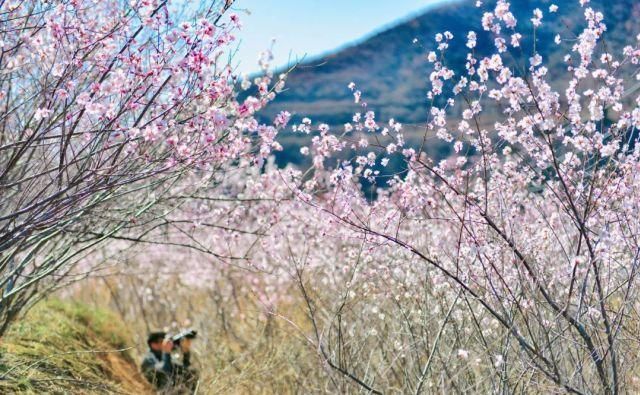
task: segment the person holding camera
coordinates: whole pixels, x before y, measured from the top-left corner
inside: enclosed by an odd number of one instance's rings
[[[149,350],[142,360],[141,369],[144,376],[154,387],[159,392],[165,394],[177,394],[192,393],[195,389],[197,385],[197,376],[196,371],[191,368],[191,356],[190,352],[192,339],[196,338],[196,332],[191,330],[180,333],[172,337],[168,337],[166,333],[162,332],[154,332],[149,335],[147,342]],[[180,363],[173,360],[172,354],[175,350],[179,350],[182,355],[182,362]]]

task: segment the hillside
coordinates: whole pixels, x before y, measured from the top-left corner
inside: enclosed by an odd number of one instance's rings
[[[421,15],[374,35],[362,42],[329,55],[309,61],[298,66],[288,78],[287,88],[265,112],[264,116],[271,118],[280,110],[285,109],[300,116],[308,116],[314,120],[338,125],[350,120],[352,113],[357,109],[346,86],[351,80],[357,83],[370,107],[378,113],[381,119],[395,118],[406,124],[425,122],[427,109],[425,94],[427,90],[429,65],[424,56],[434,47],[434,34],[448,30],[454,34],[454,41],[448,51],[447,64],[459,73],[463,71],[467,49],[465,45],[467,32],[471,30],[478,32],[478,54],[493,54],[493,39],[484,34],[480,25],[481,16],[495,2],[487,0],[482,8],[474,7],[475,0],[463,0],[450,2],[430,9]],[[534,8],[540,8],[544,13],[543,25],[536,33],[538,51],[552,64],[561,62],[564,55],[571,50],[572,41],[584,26],[584,13],[576,0],[554,2],[559,6],[558,14],[548,13],[548,7],[554,1],[544,0],[518,0],[511,2],[511,9],[519,21],[518,30],[524,34],[532,31],[531,15]],[[634,0],[607,1],[601,0],[592,0],[589,6],[604,13],[608,31],[606,36],[607,44],[618,50],[631,41],[640,31],[640,3]],[[533,40],[523,40],[522,48],[527,54],[532,52]],[[559,46],[553,43],[553,38],[558,32],[568,41]],[[418,44],[412,44],[414,38],[418,39]],[[551,75],[552,80],[559,77]]]
[[[44,393],[75,394],[114,394],[118,393],[137,394],[151,393],[146,381],[139,374],[137,365],[130,352],[128,334],[121,322],[108,313],[82,305],[54,301],[40,303],[27,314],[25,318],[18,321],[10,328],[0,347],[0,394],[19,393],[40,394]]]

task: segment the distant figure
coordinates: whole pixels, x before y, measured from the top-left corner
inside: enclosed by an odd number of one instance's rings
[[[191,368],[190,353],[191,341],[196,335],[196,331],[187,331],[179,334],[170,339],[165,332],[154,332],[149,334],[147,342],[149,349],[148,353],[144,357],[141,366],[142,373],[158,392],[164,394],[184,394],[193,393],[197,384],[197,373]],[[182,354],[182,364],[178,363],[172,360],[171,352],[175,349],[179,349]]]

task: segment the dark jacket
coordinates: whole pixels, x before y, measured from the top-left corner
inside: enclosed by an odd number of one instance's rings
[[[183,353],[183,364],[173,362],[170,354],[149,350],[142,360],[141,367],[142,372],[146,379],[159,391],[167,390],[172,388],[184,380],[183,376],[189,371],[190,363],[190,353]]]
[[[173,368],[173,364],[171,360],[171,355],[169,354],[149,350],[147,354],[144,357],[141,366],[142,373],[149,382],[157,389],[164,389],[172,385]]]

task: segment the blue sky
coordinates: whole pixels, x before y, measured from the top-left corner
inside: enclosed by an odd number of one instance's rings
[[[407,17],[443,0],[236,0],[234,7],[243,22],[243,31],[237,35],[242,41],[234,62],[239,63],[238,70],[249,73],[256,70],[258,54],[270,45],[272,37],[276,39],[274,50],[274,65],[285,65],[307,54],[307,58],[327,52],[364,37],[396,21]],[[243,10],[248,10],[250,14],[246,14]]]

